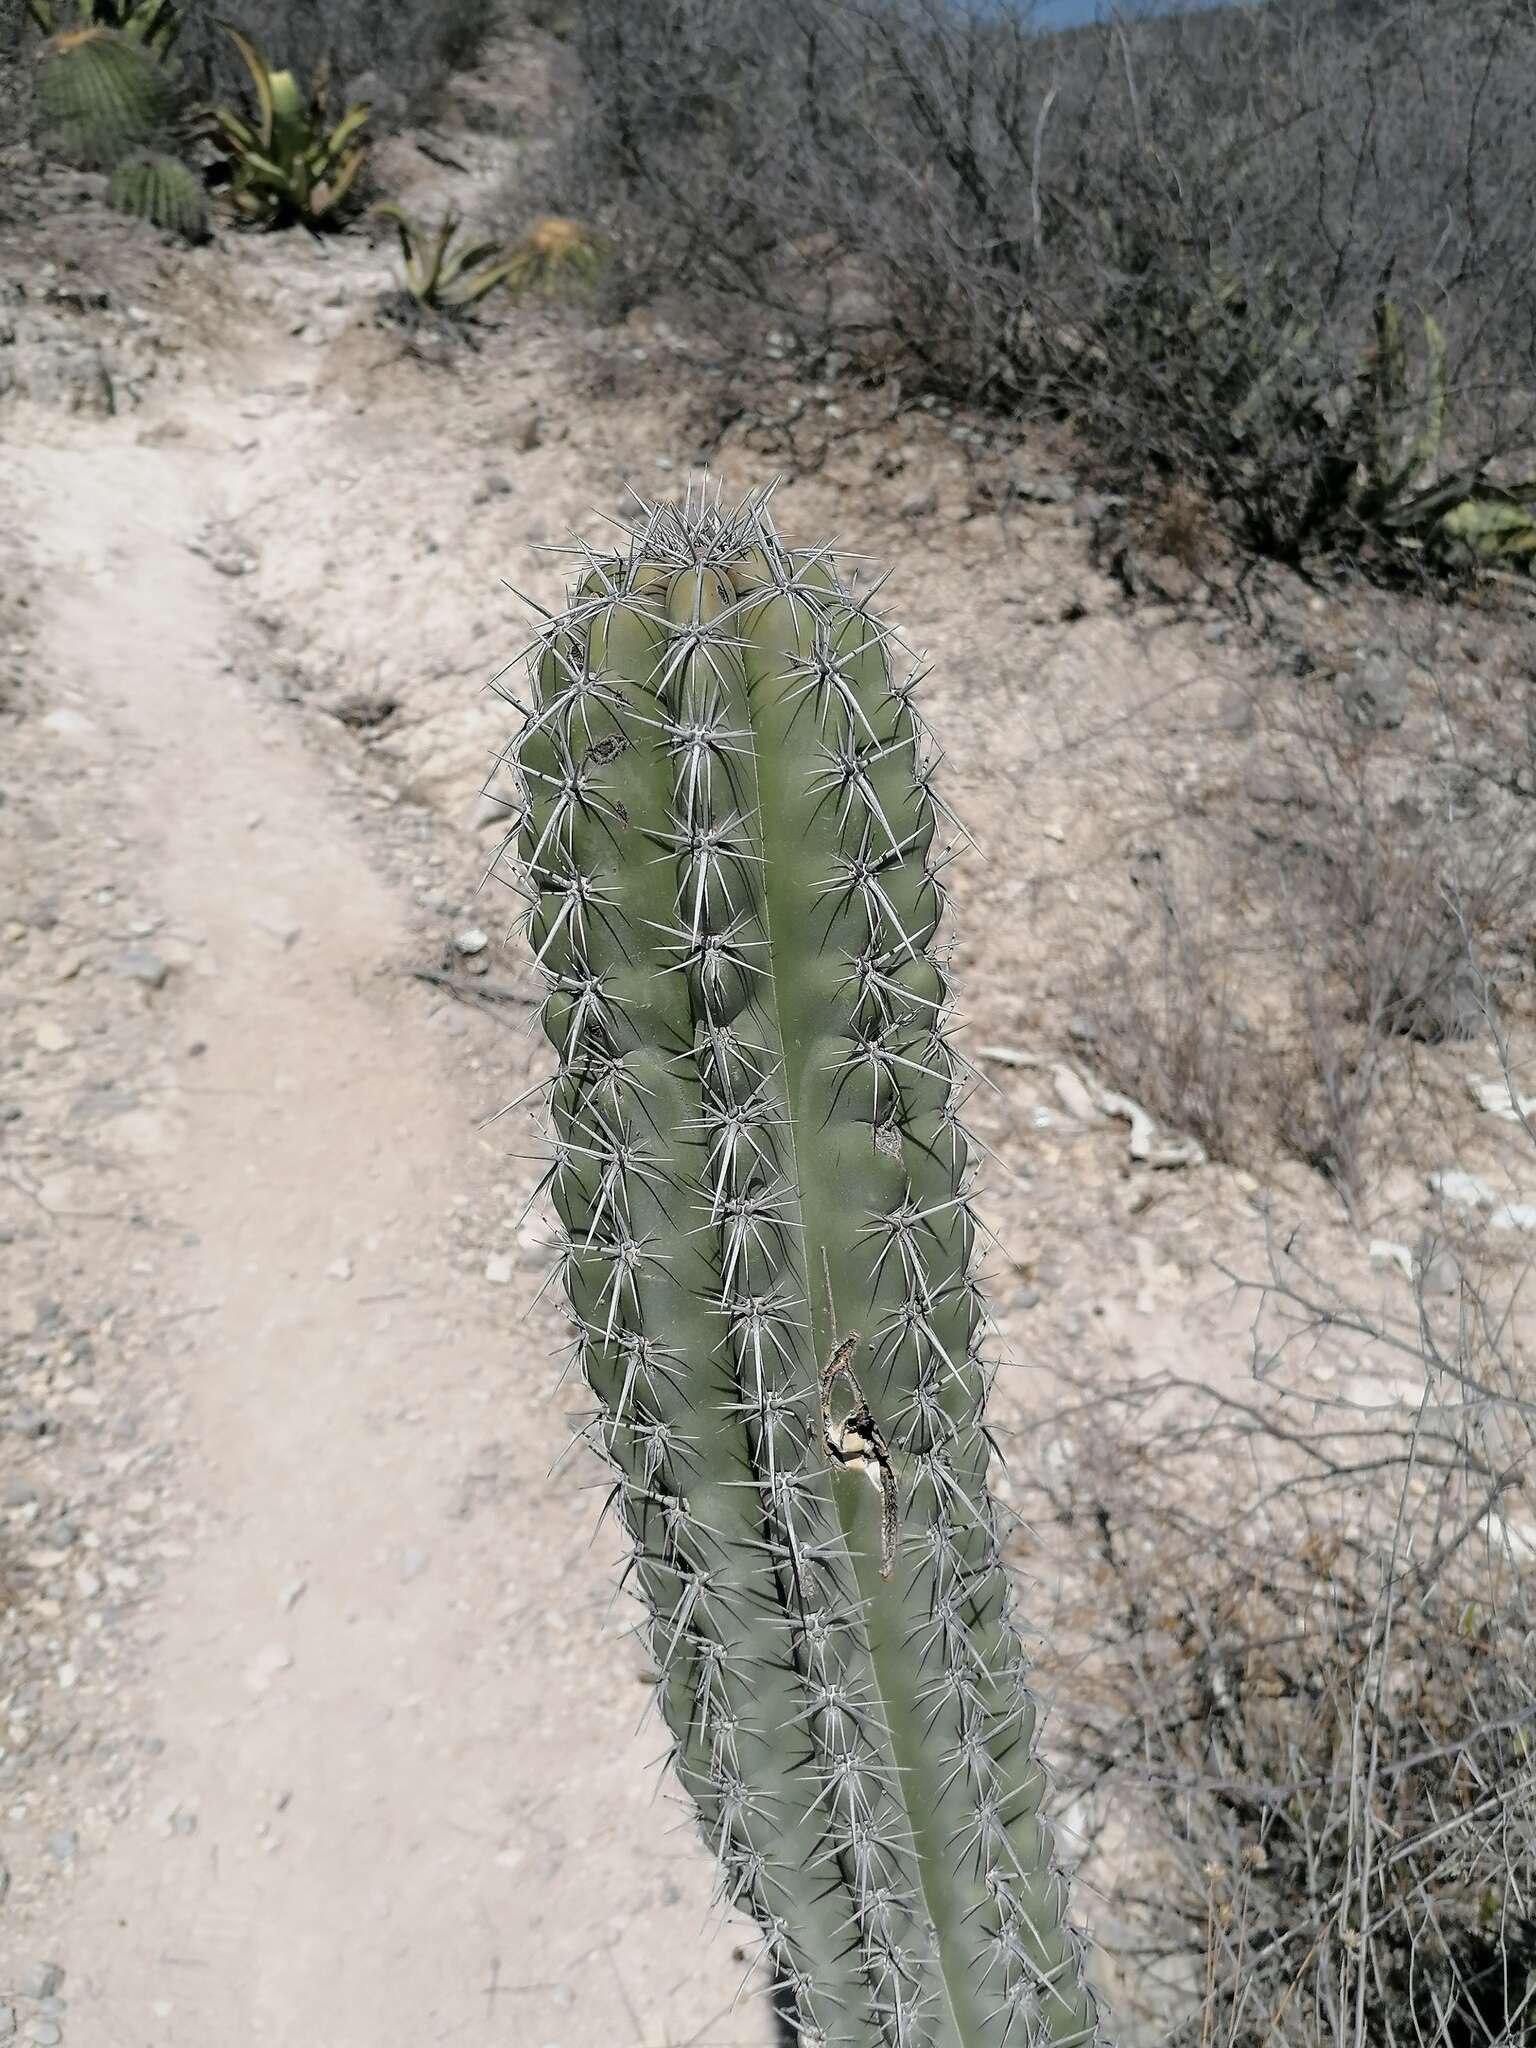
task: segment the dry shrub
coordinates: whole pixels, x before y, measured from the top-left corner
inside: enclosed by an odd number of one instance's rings
[[[1193,574],[1207,568],[1213,553],[1212,517],[1210,507],[1202,495],[1184,482],[1176,480],[1150,504],[1146,535],[1148,544],[1157,553],[1171,558]]]
[[[201,95],[238,95],[249,83],[214,16],[227,17],[251,37],[274,66],[293,69],[305,80],[326,64],[338,91],[368,72],[399,96],[407,113],[426,112],[435,90],[452,70],[470,65],[498,17],[495,0],[239,0],[220,7],[193,0],[177,50],[191,87]]]
[[[908,387],[1081,423],[1116,476],[1198,486],[1249,544],[1278,555],[1361,537],[1353,478],[1373,456],[1378,425],[1359,379],[1380,297],[1400,303],[1407,337],[1431,311],[1450,340],[1449,470],[1460,479],[1525,458],[1536,435],[1536,248],[1526,230],[1536,177],[1527,108],[1536,71],[1536,21],[1521,0],[1398,0],[1378,8],[1330,8],[1292,0],[1038,33],[1025,8],[952,6],[945,0],[783,0],[588,0],[573,46],[586,74],[551,173],[551,203],[613,226],[633,298],[671,292],[751,367],[774,331],[814,364],[828,353],[901,369]],[[1426,391],[1427,358],[1419,348],[1392,433],[1409,432]]]
[[[1105,960],[1085,970],[1072,999],[1102,1077],[1139,1099],[1166,1128],[1198,1139],[1212,1159],[1238,1164],[1262,1150],[1274,1130],[1273,1089],[1283,1085],[1276,1037],[1256,1034],[1249,1014],[1263,962],[1240,937],[1248,916],[1248,880],[1230,866],[1220,872],[1197,851],[1190,862],[1199,884],[1191,886],[1181,863],[1170,857],[1140,862],[1136,877],[1142,918]]]
[[[1165,1375],[1113,1389],[1085,1383],[1040,1430],[1023,1509],[1037,1527],[1054,1518],[1075,1540],[1060,1611],[1049,1620],[1063,1780],[1089,1835],[1086,1879],[1110,1895],[1100,1939],[1113,1955],[1123,2016],[1167,2043],[1255,2048],[1432,2044],[1443,2048],[1518,2048],[1536,2033],[1536,1533],[1528,1481],[1536,1451],[1536,1388],[1507,1322],[1475,1294],[1436,1315],[1378,1324],[1304,1268],[1292,1241],[1258,1285],[1257,1384],[1232,1394]]]
[[[427,113],[435,92],[451,71],[471,64],[500,16],[498,0],[324,0],[231,0],[227,7],[212,0],[184,0],[183,26],[175,47],[179,79],[190,99],[240,101],[249,91],[249,77],[219,22],[226,18],[249,36],[275,68],[293,69],[306,84],[326,67],[336,94],[367,76],[384,91],[375,109],[373,132],[386,128],[392,118]],[[30,105],[30,71],[39,32],[18,0],[0,8],[0,145],[22,138]]]
[[[1536,770],[1525,695],[1448,656],[1432,620],[1422,647],[1376,645],[1345,669],[1295,678],[1274,667],[1263,689],[1265,719],[1217,796],[1200,799],[1197,817],[1165,817],[1155,860],[1143,846],[1127,926],[1106,959],[1081,967],[1072,1008],[1089,1022],[1101,1071],[1172,1128],[1190,1131],[1215,1158],[1256,1166],[1279,1150],[1327,1176],[1353,1211],[1390,1155],[1391,1119],[1381,1114],[1388,1092],[1413,1082],[1416,1049],[1484,1036],[1506,1009],[1530,1003],[1531,906],[1536,897]]]

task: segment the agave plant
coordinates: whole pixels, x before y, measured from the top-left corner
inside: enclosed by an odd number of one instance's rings
[[[181,30],[182,12],[171,0],[75,0],[74,25],[77,29],[108,29],[145,46],[157,56],[164,58]],[[28,11],[45,36],[52,37],[66,31],[67,24],[60,10],[48,0],[27,0]]]
[[[512,249],[506,282],[516,294],[531,292],[552,295],[562,290],[588,287],[602,265],[603,253],[595,234],[584,224],[564,216],[540,216],[524,232]]]
[[[160,152],[142,150],[124,159],[114,170],[109,187],[109,201],[116,209],[136,216],[192,242],[204,240],[208,233],[208,207],[204,188],[196,172],[180,160]]]
[[[1439,519],[1431,537],[1434,550],[1449,566],[1460,568],[1532,568],[1536,558],[1536,486],[1529,485],[1505,493],[1490,487],[1463,498]]]
[[[450,208],[434,228],[415,220],[393,201],[378,204],[374,212],[395,222],[402,250],[404,287],[419,308],[434,312],[460,312],[479,302],[499,285],[508,282],[519,257],[494,239],[469,236],[455,242],[462,222]]]
[[[327,111],[328,81],[322,69],[306,97],[291,70],[274,70],[248,37],[228,23],[220,23],[237,47],[251,78],[255,102],[254,118],[222,107],[211,111],[208,135],[221,149],[227,162],[227,196],[236,213],[244,220],[272,228],[300,224],[314,232],[337,225],[366,156],[367,145],[358,138],[371,109],[365,104],[352,104],[333,125]]]
[[[1362,517],[1389,530],[1399,526],[1411,530],[1421,522],[1420,488],[1439,460],[1443,442],[1448,383],[1446,340],[1431,314],[1423,315],[1426,368],[1424,399],[1415,417],[1400,316],[1397,307],[1383,296],[1374,311],[1374,338],[1363,365],[1364,398],[1371,439],[1357,507]]]
[[[1429,313],[1422,316],[1425,368],[1422,400],[1414,400],[1400,318],[1396,306],[1382,297],[1375,308],[1375,333],[1363,366],[1364,410],[1371,431],[1371,453],[1363,464],[1356,510],[1403,548],[1425,551],[1446,568],[1461,570],[1501,567],[1530,568],[1536,560],[1536,484],[1497,485],[1482,475],[1481,465],[1447,474],[1441,467],[1449,386],[1447,345],[1440,327]]]
[[[170,119],[174,94],[167,74],[142,43],[117,30],[103,27],[87,27],[54,34],[40,51],[36,95],[45,146],[54,153],[87,167],[111,169],[128,151],[150,140]]]

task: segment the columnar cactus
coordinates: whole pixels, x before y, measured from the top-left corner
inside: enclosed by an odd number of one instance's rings
[[[942,901],[934,870],[940,813],[910,683],[892,675],[890,632],[845,585],[828,551],[786,548],[760,495],[730,513],[695,496],[645,512],[620,554],[586,555],[566,612],[538,633],[513,761],[522,782],[516,847],[534,956],[550,982],[542,1020],[558,1053],[550,1181],[581,1365],[598,1406],[590,1433],[614,1471],[676,1770],[722,1863],[725,1891],[764,1931],[781,2011],[806,2048],[989,2048],[1091,2040],[1096,2019],[1041,1810],[1045,1783],[990,1499],[967,1143],[956,1120],[956,1076],[942,1033],[947,981],[932,952]]]

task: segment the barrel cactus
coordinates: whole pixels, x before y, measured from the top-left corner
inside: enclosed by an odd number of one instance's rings
[[[91,27],[63,32],[50,38],[39,50],[36,95],[44,143],[51,152],[89,167],[110,168],[131,148],[154,137],[171,117],[174,95],[169,76],[144,43],[109,28]]]
[[[114,171],[109,184],[109,201],[114,207],[194,243],[208,236],[208,208],[203,184],[195,171],[186,163],[160,152],[144,151],[128,156]]]
[[[955,1068],[943,1036],[948,990],[936,948],[940,819],[910,677],[892,669],[893,634],[847,586],[829,550],[786,547],[760,493],[730,512],[692,491],[683,503],[644,509],[619,553],[584,553],[567,608],[536,635],[520,732],[508,750],[522,801],[508,850],[529,900],[527,935],[548,983],[542,1021],[556,1051],[549,1178],[578,1357],[596,1404],[589,1437],[611,1464],[676,1771],[720,1860],[725,1894],[763,1930],[779,2013],[803,2048],[997,2048],[1090,2041],[1097,2021],[1041,1806],[1046,1780],[987,1487],[986,1370]]]

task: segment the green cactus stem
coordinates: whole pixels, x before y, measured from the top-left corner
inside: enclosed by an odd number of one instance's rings
[[[109,202],[117,209],[136,216],[194,243],[208,236],[208,210],[204,186],[194,170],[184,162],[162,153],[141,152],[127,158],[114,170],[109,187]]]
[[[142,43],[108,28],[69,30],[53,37],[39,51],[36,91],[46,147],[68,160],[92,167],[110,168],[130,149],[154,136],[169,118],[174,93],[166,73]]]
[[[728,514],[693,492],[684,504],[644,510],[621,553],[585,556],[567,608],[538,634],[513,762],[523,795],[512,851],[530,901],[527,936],[549,983],[542,1021],[557,1052],[550,1175],[578,1357],[597,1405],[589,1436],[611,1464],[677,1774],[722,1865],[724,1893],[762,1928],[781,2010],[806,2048],[1067,2048],[1095,2037],[1096,2017],[1042,1806],[1047,1787],[987,1482],[983,1306],[972,1270],[971,1152],[957,1118],[958,1074],[943,1035],[949,989],[937,956],[941,808],[909,677],[896,677],[893,634],[846,585],[829,551],[786,548],[761,493]]]

